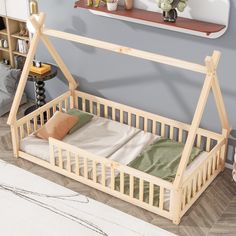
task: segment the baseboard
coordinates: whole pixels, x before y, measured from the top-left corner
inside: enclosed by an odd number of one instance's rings
[[[225,163],[225,167],[229,169],[233,169],[233,165],[228,163]]]

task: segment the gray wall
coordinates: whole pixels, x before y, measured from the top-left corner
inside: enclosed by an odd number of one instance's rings
[[[200,74],[190,72],[123,55],[119,55],[106,51],[69,42],[54,39],[55,46],[63,57],[71,72],[79,81],[81,90],[152,112],[189,123],[192,118],[204,77]],[[236,56],[236,0],[231,0],[231,11],[229,28],[225,35],[217,39],[207,39],[127,22],[96,16],[85,10],[73,8],[74,0],[40,0],[40,10],[47,13],[46,27],[91,37],[102,40],[178,58],[202,64],[206,55],[211,55],[214,49],[222,51],[222,57],[218,71],[220,83],[222,88],[227,110],[232,127],[236,127],[236,80],[235,76]],[[201,126],[218,132],[220,126],[214,102],[211,95]],[[57,79],[47,82],[47,98],[51,99],[67,89],[66,83],[60,73]],[[54,62],[41,45],[38,51],[38,58],[48,62]],[[32,84],[28,84],[27,89],[28,94],[33,96],[33,89]]]

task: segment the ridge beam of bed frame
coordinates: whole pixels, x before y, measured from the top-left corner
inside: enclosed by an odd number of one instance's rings
[[[54,37],[66,40],[75,42],[94,47],[111,51],[136,57],[164,64],[188,70],[205,74],[207,73],[207,69],[206,66],[194,63],[165,56],[149,52],[126,47],[119,45],[111,43],[82,36],[50,29],[43,29],[43,30],[42,34],[45,35]]]

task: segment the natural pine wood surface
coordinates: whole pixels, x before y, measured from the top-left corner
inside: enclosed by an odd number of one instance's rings
[[[181,236],[202,236],[200,235],[219,236],[223,235],[230,236],[236,236],[236,184],[232,182],[231,171],[227,169],[221,174],[214,181],[190,209],[183,218],[181,223],[177,226],[170,221],[164,218],[118,199],[72,180],[66,177],[62,176],[44,168],[31,163],[20,158],[16,159],[13,157],[10,130],[6,123],[8,115],[0,118],[0,159],[20,167],[45,178],[51,181],[85,195],[103,203],[153,224]],[[22,116],[24,110],[26,109],[27,105],[21,107],[19,115]]]

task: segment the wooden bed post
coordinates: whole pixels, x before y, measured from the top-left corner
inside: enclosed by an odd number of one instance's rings
[[[33,59],[36,52],[39,41],[40,40],[41,28],[44,22],[45,18],[45,14],[42,12],[39,16],[38,24],[36,30],[35,28],[36,31],[31,42],[29,50],[28,55],[26,58],[25,64],[21,75],[20,81],[18,85],[17,89],[13,103],[8,119],[7,124],[11,125],[16,121],[16,117],[19,107],[20,103],[26,84],[28,78],[29,70],[30,72],[30,67],[32,64]],[[34,16],[31,16],[29,20],[32,24],[33,25],[36,20]]]
[[[10,113],[8,119],[7,123],[11,126],[12,136],[12,140],[14,156],[16,157],[20,156],[18,155],[19,149],[19,138],[18,131],[16,127],[17,114],[23,94],[25,86],[27,81],[30,68],[31,65],[40,39],[41,29],[43,25],[45,18],[45,14],[41,13],[38,20],[34,19],[36,18],[32,15],[29,20],[34,26],[34,22],[37,21],[38,26],[35,29],[35,33],[31,42],[30,48],[25,63],[21,76],[19,84],[15,95]]]
[[[220,87],[216,70],[217,66],[218,66],[221,54],[219,51],[214,51],[212,57],[212,63],[214,67],[214,77],[212,85],[212,88],[215,101],[219,115],[221,123],[222,129],[222,133],[224,136],[226,140],[225,146],[224,150],[221,155],[222,155],[222,159],[224,160],[222,164],[222,171],[224,170],[225,164],[224,165],[225,162],[227,150],[228,138],[231,128],[229,124],[229,123],[225,107],[223,99],[222,94]]]
[[[220,52],[214,50],[213,57],[206,57],[205,62],[207,69],[207,74],[205,80],[195,112],[187,140],[185,144],[180,162],[174,182],[174,188],[175,188],[173,196],[175,200],[175,206],[173,206],[173,213],[174,217],[173,221],[178,224],[180,220],[181,204],[181,200],[182,184],[184,172],[187,166],[191,152],[195,139],[196,134],[199,127],[209,94],[211,88],[212,88],[214,96],[215,101],[221,122],[222,128],[222,132],[227,140],[227,137],[230,129],[221,91],[219,85],[218,79],[217,78],[216,69],[218,65],[220,57]],[[227,144],[224,148],[226,149]]]
[[[181,202],[181,193],[182,189],[181,186],[184,172],[186,169],[195,139],[196,134],[200,124],[202,117],[206,104],[212,84],[213,78],[213,71],[211,65],[210,67],[211,57],[206,57],[205,61],[207,69],[207,73],[203,86],[194,115],[191,126],[189,132],[187,140],[184,147],[181,159],[179,164],[174,182],[174,189],[173,198],[177,200],[175,202],[174,200],[175,205],[172,205],[173,209],[173,222],[177,224],[180,222]]]

